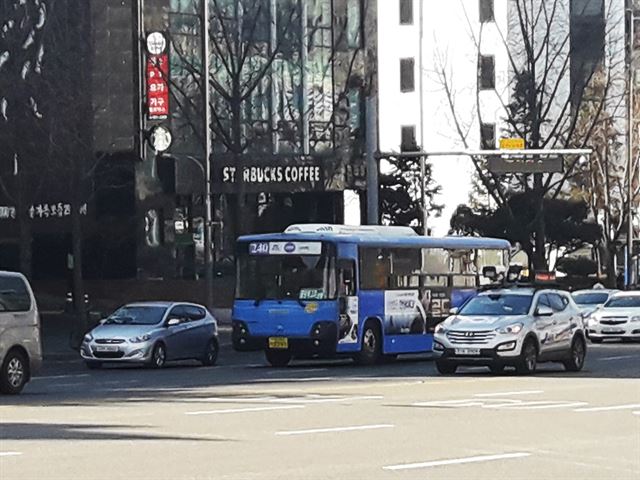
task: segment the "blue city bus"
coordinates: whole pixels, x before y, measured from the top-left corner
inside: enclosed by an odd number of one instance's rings
[[[472,237],[421,237],[408,227],[348,226],[304,224],[291,226],[282,233],[255,235],[240,237],[237,244],[237,282],[233,313],[233,347],[239,351],[264,350],[269,364],[284,367],[293,358],[327,358],[337,356],[350,356],[364,364],[373,364],[385,358],[407,353],[429,352],[432,346],[432,333],[436,324],[448,316],[450,308],[457,307],[473,295],[484,282],[489,283],[487,271],[504,272],[508,266],[511,244],[506,240]]]

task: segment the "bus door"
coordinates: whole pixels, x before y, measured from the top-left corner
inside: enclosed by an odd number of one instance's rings
[[[358,326],[359,308],[356,285],[356,264],[354,260],[350,259],[340,259],[338,262],[338,295],[339,309],[338,344],[355,344],[358,340]]]

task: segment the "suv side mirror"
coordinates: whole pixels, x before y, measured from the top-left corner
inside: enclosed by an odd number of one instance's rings
[[[459,311],[459,308],[455,307],[449,309],[449,314],[452,315],[457,315]]]
[[[169,318],[167,322],[167,327],[175,326],[180,324],[182,320],[176,317],[171,317],[173,318]]]
[[[545,306],[540,306],[536,309],[535,316],[540,317],[548,317],[553,315],[554,314],[553,310],[549,307]]]

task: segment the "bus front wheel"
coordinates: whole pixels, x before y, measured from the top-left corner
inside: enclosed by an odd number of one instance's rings
[[[292,356],[290,352],[285,350],[266,350],[265,352],[266,358],[269,364],[274,367],[284,367],[288,365],[291,360]]]

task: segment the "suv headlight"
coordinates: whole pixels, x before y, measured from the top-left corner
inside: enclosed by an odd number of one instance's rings
[[[89,342],[93,340],[93,336],[89,333],[88,333],[84,336],[83,341],[85,342]]]
[[[144,335],[143,335],[131,338],[129,340],[130,343],[140,343],[148,341],[151,338],[150,335],[146,334]]]
[[[521,332],[524,326],[522,323],[515,323],[510,325],[496,329],[497,332],[501,334],[517,334]]]
[[[444,324],[442,323],[437,324],[434,331],[437,334],[442,334],[446,333],[447,330]]]

